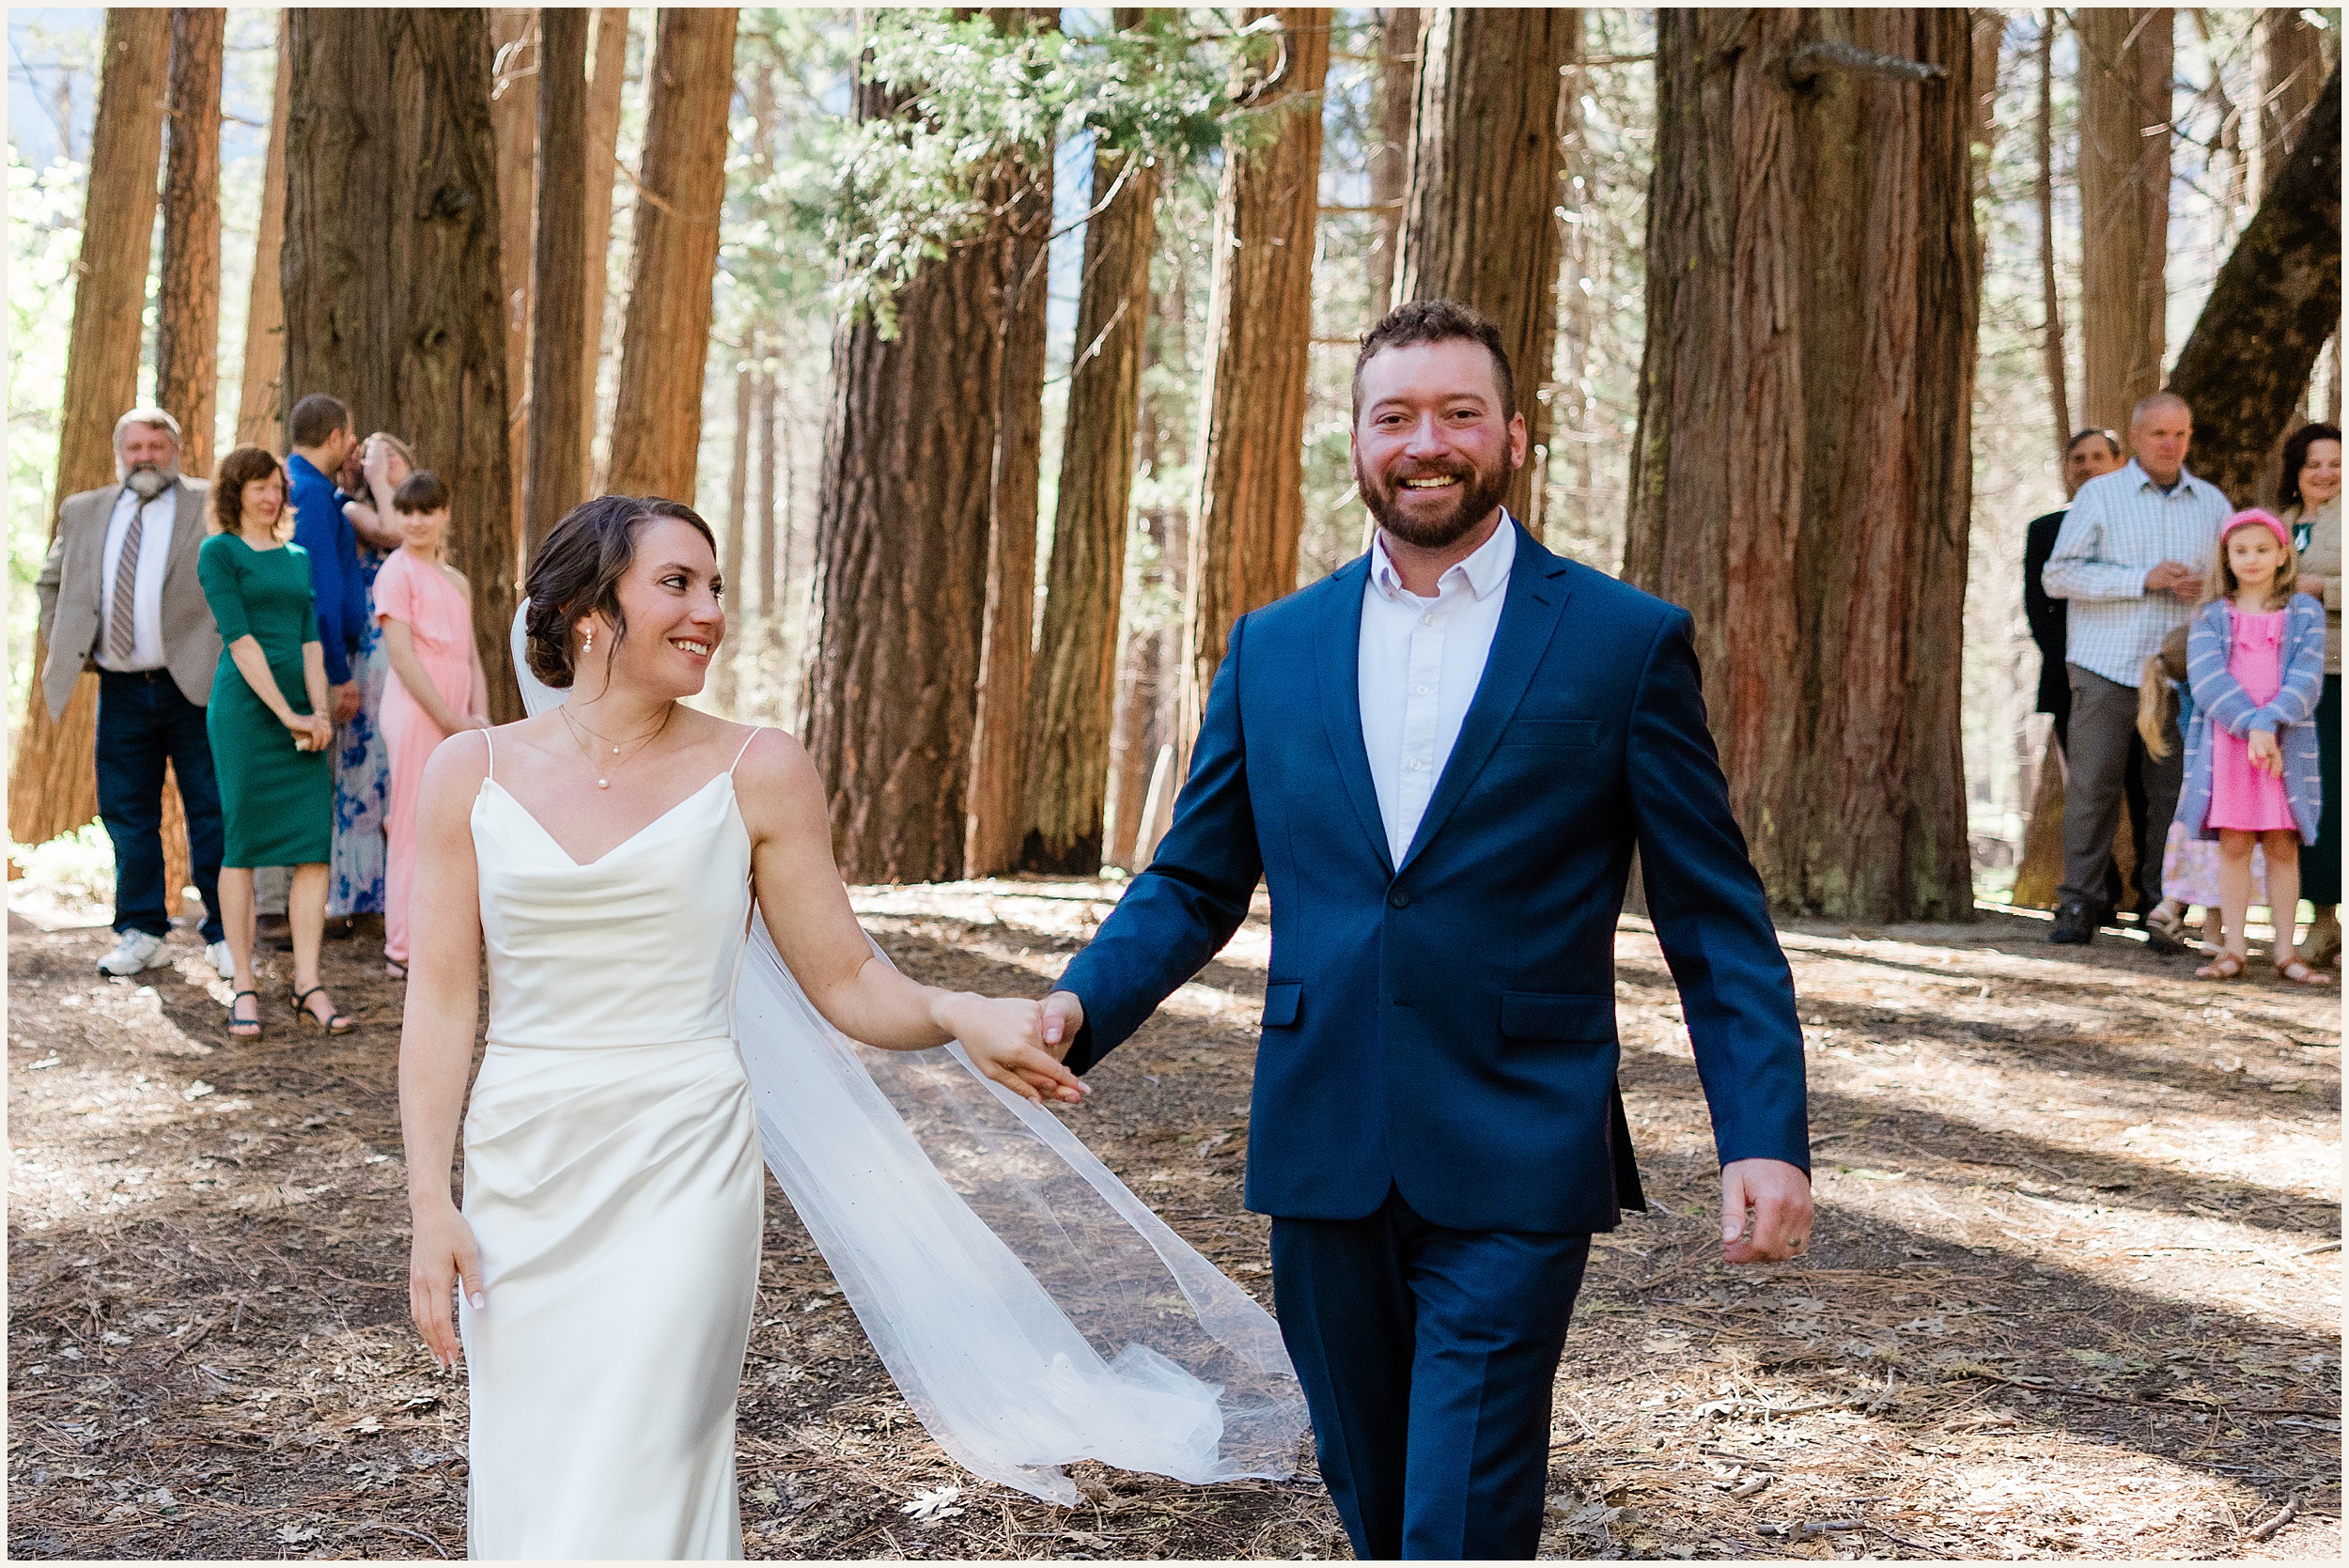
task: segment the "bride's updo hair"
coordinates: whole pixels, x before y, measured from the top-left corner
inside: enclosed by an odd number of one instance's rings
[[[529,607],[525,620],[526,660],[532,674],[547,687],[569,689],[575,675],[574,626],[581,618],[600,612],[614,627],[614,650],[627,635],[627,622],[618,601],[617,586],[631,567],[640,528],[656,518],[671,518],[690,524],[716,550],[715,536],[707,522],[688,505],[665,499],[606,495],[582,504],[564,516],[542,542],[524,582]]]

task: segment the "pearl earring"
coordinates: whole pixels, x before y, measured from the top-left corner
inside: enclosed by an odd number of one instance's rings
[[[592,629],[583,633],[582,651],[583,656],[592,651],[593,642],[593,633]]]

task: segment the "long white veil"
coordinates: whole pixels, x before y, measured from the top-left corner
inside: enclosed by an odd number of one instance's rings
[[[819,1015],[780,958],[761,920],[755,920],[737,994],[736,1023],[767,1162],[819,1248],[889,1373],[934,1439],[966,1469],[1050,1501],[1073,1505],[1079,1495],[1062,1467],[1085,1458],[1194,1483],[1291,1475],[1307,1421],[1302,1396],[1275,1324],[1255,1301],[1171,1231],[1054,1117],[978,1074],[958,1044],[919,1052],[877,1051],[848,1039]],[[513,629],[515,664],[528,710],[537,714],[564,697],[528,674],[519,612]]]

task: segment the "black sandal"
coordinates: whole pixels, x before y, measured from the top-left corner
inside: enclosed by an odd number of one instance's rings
[[[311,998],[327,992],[322,984],[294,996],[292,1004],[298,1019],[319,1027],[331,1035],[350,1033],[355,1027],[355,1020],[334,1009],[330,996],[330,1017],[323,1018],[303,1004]]]
[[[257,1039],[263,1036],[263,1028],[258,1014],[257,992],[249,989],[233,992],[227,1023],[227,1032],[233,1039]],[[253,997],[256,1001],[256,1015],[250,1019],[239,1018],[237,1011],[237,1003],[245,997]]]

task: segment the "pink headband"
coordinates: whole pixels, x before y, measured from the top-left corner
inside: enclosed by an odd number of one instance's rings
[[[2288,553],[2293,549],[2285,525],[2273,514],[2262,508],[2248,508],[2235,513],[2227,520],[2221,530],[2220,538],[2221,543],[2236,530],[2244,526],[2260,525],[2265,527]]]

